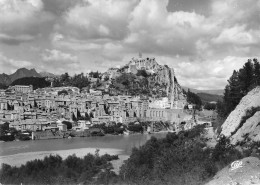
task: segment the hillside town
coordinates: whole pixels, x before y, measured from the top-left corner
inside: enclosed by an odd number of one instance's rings
[[[162,130],[174,132],[181,130],[191,129],[198,122],[192,112],[192,105],[189,106],[190,110],[184,110],[184,106],[187,106],[187,100],[175,78],[175,76],[171,76],[172,80],[167,77],[168,73],[174,74],[174,70],[160,65],[153,59],[143,59],[140,54],[139,59],[133,58],[128,65],[120,69],[116,68],[110,69],[104,73],[101,79],[107,78],[104,88],[94,88],[100,80],[96,78],[89,78],[90,83],[90,87],[81,89],[76,87],[69,86],[53,87],[53,84],[49,87],[34,89],[32,85],[17,85],[11,86],[6,90],[0,90],[0,120],[1,124],[8,122],[10,128],[14,128],[18,131],[27,132],[33,132],[32,139],[43,139],[65,137],[64,134],[52,134],[56,132],[68,132],[68,130],[78,131],[83,133],[96,125],[104,124],[107,126],[119,123],[127,127],[130,123],[139,124],[143,122],[148,122],[144,131],[152,132]],[[113,89],[109,87],[115,77],[122,75],[122,70],[128,69],[124,73],[136,74],[140,70],[144,70],[153,73],[159,74],[156,80],[166,84],[166,90],[167,96],[163,97],[135,96],[124,94],[113,95]],[[155,129],[152,123],[156,122],[161,124],[160,128]],[[73,128],[68,128],[64,122],[70,122]],[[52,83],[52,78],[48,78]]]

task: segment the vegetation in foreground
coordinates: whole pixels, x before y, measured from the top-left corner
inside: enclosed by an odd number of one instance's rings
[[[119,176],[112,171],[112,167],[110,161],[117,159],[117,156],[106,155],[102,156],[89,154],[82,159],[73,155],[64,160],[59,156],[51,156],[47,157],[43,160],[36,160],[28,162],[20,167],[14,167],[4,164],[0,171],[0,183],[13,184],[44,184],[134,184],[165,184],[188,185],[192,184],[195,185],[204,184],[210,180],[218,171],[235,160],[252,155],[252,149],[242,153],[235,149],[235,146],[232,146],[227,138],[221,137],[216,147],[212,149],[206,147],[207,140],[200,136],[205,133],[205,125],[197,125],[193,130],[179,132],[178,134],[172,133],[168,133],[166,137],[161,139],[157,139],[153,137],[144,145],[139,148],[133,148],[132,153],[129,159],[125,161],[120,170]]]
[[[74,155],[69,156],[63,160],[59,155],[46,157],[42,160],[35,159],[37,160],[30,161],[20,167],[13,167],[4,163],[0,171],[0,179],[1,183],[6,184],[70,184],[90,184],[94,183],[101,184],[106,184],[108,180],[115,176],[115,172],[111,171],[112,167],[110,161],[118,159],[118,156],[109,155],[107,154],[100,156],[99,155],[97,150],[95,155],[89,154],[82,158],[77,157]]]
[[[212,178],[216,173],[216,172],[235,160],[239,159],[243,157],[242,153],[236,150],[233,146],[229,144],[229,140],[224,137],[222,137],[214,149],[206,148],[206,140],[200,136],[205,132],[204,125],[199,125],[190,131],[184,131],[177,134],[173,133],[169,133],[165,138],[161,139],[152,138],[144,145],[139,148],[134,148],[131,156],[124,164],[121,168],[119,178],[122,182],[126,182],[129,184],[162,184],[191,185],[204,184]]]
[[[242,98],[250,91],[255,87],[260,85],[260,64],[258,60],[257,59],[253,59],[253,60],[249,59],[244,65],[243,67],[238,70],[234,70],[232,76],[228,79],[228,84],[225,88],[224,97],[222,102],[220,101],[218,102],[217,107],[218,114],[222,117],[225,118],[232,112],[239,103]]]

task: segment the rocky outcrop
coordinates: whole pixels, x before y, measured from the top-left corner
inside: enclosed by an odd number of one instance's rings
[[[240,141],[246,138],[251,137],[249,138],[256,141],[260,141],[260,133],[256,131],[260,129],[260,123],[259,125],[260,119],[260,113],[259,109],[260,105],[260,87],[258,86],[247,94],[240,102],[237,106],[234,111],[232,111],[222,126],[222,130],[221,134],[226,135],[224,136],[230,137],[232,145],[233,144],[234,144],[238,141]]]
[[[158,84],[162,85],[162,91],[163,89],[166,93],[168,97],[171,102],[172,107],[183,107],[186,103],[186,99],[184,95],[181,87],[179,84],[175,75],[174,69],[169,67],[166,65],[159,65],[156,60],[155,58],[132,58],[132,59],[127,65],[120,69],[126,69],[122,72],[126,72],[136,74],[138,70],[145,70],[148,74],[152,74],[149,78],[150,85],[151,84]]]
[[[254,157],[248,157],[241,160],[236,161],[232,163],[217,173],[213,179],[213,180],[206,184],[207,185],[247,185],[260,184],[260,161],[258,158]]]
[[[253,116],[246,120],[246,121],[240,129],[233,135],[232,135],[231,139],[231,143],[234,144],[235,144],[240,141],[248,140],[249,139],[251,141],[260,141],[260,110],[253,115]]]

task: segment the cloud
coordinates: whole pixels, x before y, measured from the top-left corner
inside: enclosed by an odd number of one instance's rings
[[[74,36],[75,38],[86,39],[99,39],[101,38],[120,39],[124,38],[127,33],[128,16],[136,4],[138,0],[130,0],[132,1],[124,0],[112,0],[102,1],[90,0],[86,1],[86,0],[73,7],[68,10],[64,17],[65,25],[63,26],[71,28],[67,33],[66,30],[57,30],[59,31],[63,31],[70,35]]]
[[[213,38],[213,43],[220,44],[225,44],[230,43],[228,44],[244,45],[248,45],[252,44],[257,43],[259,39],[259,35],[257,35],[256,31],[254,31],[250,30],[246,31],[246,26],[244,25],[239,25],[241,26],[236,25],[236,26],[229,28],[224,29],[217,38]],[[258,34],[260,33],[258,30]]]
[[[168,65],[175,68],[177,77],[181,83],[194,87],[211,88],[224,86],[228,77],[232,74],[232,70],[240,66],[251,57],[259,57],[260,41],[260,0],[245,0],[241,1],[233,0],[211,0],[201,6],[207,0],[195,0],[191,3],[185,0],[137,0],[79,0],[73,1],[65,0],[0,0],[0,44],[1,50],[9,55],[13,52],[24,58],[35,59],[34,65],[38,66],[43,70],[59,73],[64,72],[78,72],[92,70],[100,70],[104,71],[111,66],[123,65],[139,52],[143,52],[143,56],[155,57],[159,63]],[[34,46],[40,47],[37,52],[26,51],[20,48]],[[38,61],[39,53],[42,60]]]
[[[82,69],[80,69],[80,65],[78,57],[69,53],[66,53],[62,51],[54,49],[52,50],[46,49],[41,55],[43,63],[40,66],[41,70],[50,71],[56,74],[59,73],[69,72],[75,74],[73,73],[78,72]]]
[[[17,45],[21,43],[22,42],[27,42],[31,41],[36,37],[29,35],[24,35],[12,36],[5,34],[1,34],[0,32],[0,42],[2,42],[6,44],[13,45]]]
[[[78,63],[78,57],[76,56],[70,55],[72,54],[62,52],[58,50],[52,50],[46,49],[44,53],[42,53],[42,60],[46,62],[56,62],[69,63],[67,62],[74,63]]]
[[[32,66],[32,63],[28,61],[24,60],[17,60],[10,58],[7,57],[1,53],[0,54],[0,64],[1,68],[0,69],[0,73],[12,73],[18,69],[19,68],[25,67],[29,67]]]
[[[227,83],[227,79],[232,75],[233,71],[233,70],[237,70],[243,67],[244,63],[247,62],[248,57],[247,57],[226,56],[225,58],[216,60],[207,60],[199,62],[191,62],[187,60],[177,64],[175,70],[180,83],[185,86],[192,87],[190,88],[209,89],[220,89],[224,87]]]
[[[39,36],[41,31],[44,30],[45,23],[53,19],[53,16],[43,11],[43,4],[41,0],[0,0],[0,33],[1,37],[0,42],[2,41],[3,43],[12,45],[19,44],[22,42],[26,42],[31,41],[38,36]]]
[[[135,8],[133,12],[131,12],[130,19],[128,27],[130,31],[130,33],[126,39],[125,37],[125,43],[131,48],[150,53],[154,53],[158,55],[177,55],[175,54],[184,55],[194,55],[196,51],[195,42],[197,38],[202,36],[209,32],[211,28],[210,24],[207,23],[205,17],[194,12],[185,12],[181,11],[175,12],[168,12],[166,8],[168,2],[167,0],[159,1],[154,0],[150,1],[146,0],[142,0]]]

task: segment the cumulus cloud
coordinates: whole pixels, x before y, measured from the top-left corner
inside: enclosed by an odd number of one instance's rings
[[[193,87],[207,88],[223,88],[228,77],[232,74],[232,70],[242,66],[250,57],[259,57],[260,41],[260,0],[245,0],[241,1],[233,0],[215,0],[207,1],[207,5],[202,6],[206,8],[202,10],[197,6],[202,0],[193,0],[190,6],[186,6],[188,1],[174,0],[174,3],[185,4],[176,8],[170,9],[169,0],[78,0],[74,1],[66,0],[0,0],[0,42],[11,45],[15,49],[19,43],[27,44],[33,42],[36,47],[43,48],[53,48],[45,50],[41,55],[41,62],[36,63],[43,69],[51,70],[56,72],[98,70],[105,71],[109,66],[123,65],[139,52],[144,52],[144,56],[155,57],[159,63],[168,65],[175,68],[177,77],[182,84]],[[41,42],[35,39],[42,36]],[[32,53],[26,53],[31,57]],[[34,59],[38,59],[35,53]],[[195,11],[191,10],[194,5]]]
[[[0,32],[1,36],[0,41],[6,44],[18,44],[25,41],[26,42],[32,40],[40,34],[40,31],[44,28],[40,26],[46,22],[50,21],[53,17],[49,14],[43,11],[43,4],[41,0],[0,0]]]
[[[70,30],[68,34],[70,34],[77,38],[90,39],[110,38],[113,39],[121,39],[125,36],[127,32],[128,16],[136,4],[138,0],[130,0],[132,1],[124,0],[109,0],[105,1],[87,0],[83,0],[82,2],[75,6],[69,9],[69,11],[65,14],[64,19],[66,23],[65,26],[69,26]],[[58,31],[64,31],[63,29]]]
[[[42,70],[49,70],[54,73],[57,74],[57,72],[63,73],[66,72],[72,72],[72,70],[74,70],[73,73],[76,72],[80,71],[80,65],[78,57],[69,53],[66,53],[62,51],[54,49],[52,50],[46,49],[41,55],[43,63],[44,61],[45,63],[41,65]],[[67,70],[70,69],[69,71]]]
[[[25,67],[29,67],[32,66],[32,63],[28,61],[24,60],[17,60],[10,58],[7,57],[1,53],[0,54],[0,64],[1,68],[0,69],[0,73],[12,73],[18,69],[19,68]]]
[[[62,62],[66,63],[69,62],[74,63],[78,63],[78,57],[76,56],[70,55],[72,54],[62,52],[58,50],[52,50],[46,49],[44,53],[43,52],[42,57],[43,61],[50,62]]]
[[[12,36],[5,34],[1,34],[0,32],[0,42],[2,42],[6,44],[13,45],[17,45],[21,43],[22,42],[28,42],[33,40],[34,38],[33,36],[29,35],[24,35]]]
[[[246,62],[247,62],[248,57],[247,57],[228,56],[223,59],[215,60],[207,60],[199,62],[191,62],[187,60],[177,64],[175,70],[176,68],[176,73],[179,78],[180,83],[185,86],[192,87],[190,88],[209,89],[220,89],[224,87],[226,85],[227,81],[232,74],[233,70],[237,70],[241,68],[244,64]]]

